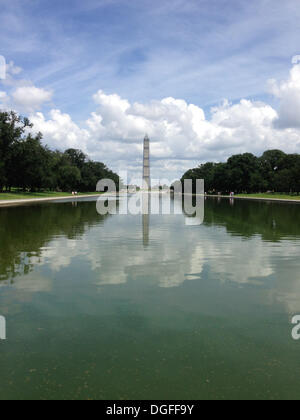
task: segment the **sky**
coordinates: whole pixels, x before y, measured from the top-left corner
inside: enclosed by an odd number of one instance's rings
[[[5,78],[1,72],[0,58],[0,109],[13,109],[33,120],[34,130],[43,132],[43,142],[53,149],[80,148],[92,159],[102,161],[117,172],[128,170],[130,177],[141,178],[142,152],[142,139],[147,132],[150,137],[152,172],[154,178],[172,180],[179,177],[188,169],[207,161],[224,161],[233,154],[249,152],[259,155],[265,150],[278,148],[290,153],[300,152],[300,62],[297,58],[300,53],[300,9],[298,0],[257,0],[253,2],[241,0],[38,0],[0,0],[0,54],[6,61]]]

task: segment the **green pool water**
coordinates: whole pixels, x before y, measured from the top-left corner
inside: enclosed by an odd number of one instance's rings
[[[7,341],[0,341],[0,399],[197,399],[298,399],[300,395],[300,342],[292,339],[292,316],[300,313],[300,206],[295,204],[209,199],[205,201],[204,224],[188,227],[184,214],[139,216],[119,215],[99,216],[94,199],[78,199],[74,202],[53,203],[0,209],[0,315],[5,316],[7,325]],[[165,200],[156,195],[153,200]]]

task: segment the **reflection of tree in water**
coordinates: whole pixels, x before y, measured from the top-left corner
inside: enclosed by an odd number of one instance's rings
[[[79,202],[75,206],[71,203],[49,204],[32,206],[28,207],[24,206],[12,208],[0,208],[0,282],[5,280],[12,279],[17,275],[28,274],[33,268],[33,264],[29,262],[32,257],[39,258],[42,252],[41,249],[47,246],[54,237],[63,236],[69,239],[76,239],[80,237],[92,226],[102,224],[106,216],[101,216],[97,213],[95,202]]]
[[[48,246],[55,237],[65,237],[69,239],[78,239],[91,227],[103,223],[105,218],[97,213],[95,202],[78,202],[76,206],[71,203],[49,204],[26,207],[6,208],[0,209],[0,281],[10,280],[17,276],[29,273],[34,267],[34,261],[38,262],[42,256],[44,248]],[[205,213],[204,226],[223,226],[231,234],[249,238],[260,234],[263,240],[276,242],[286,238],[300,238],[300,207],[296,204],[286,204],[236,200],[232,206],[228,200],[208,198],[205,202]],[[145,214],[143,218],[143,241],[145,247],[149,245],[149,215]],[[146,209],[149,204],[146,200]]]
[[[286,238],[300,238],[300,205],[294,204],[240,200],[235,200],[234,205],[230,205],[229,200],[224,199],[220,200],[212,198],[207,198],[205,206],[205,225],[213,225],[224,226],[229,233],[240,235],[246,238],[250,238],[257,234],[261,235],[263,240],[276,242]]]

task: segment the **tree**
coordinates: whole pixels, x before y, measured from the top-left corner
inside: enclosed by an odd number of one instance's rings
[[[50,154],[47,148],[44,147],[41,143],[42,136],[39,134],[34,137],[30,134],[25,139],[19,142],[15,147],[14,153],[9,163],[8,182],[9,187],[16,186],[23,188],[23,190],[29,189],[33,191],[43,188],[49,187],[48,173],[50,160]]]
[[[220,163],[215,166],[214,171],[213,188],[216,192],[220,192],[225,193],[230,192],[230,182],[228,165],[225,163]]]
[[[288,155],[279,150],[271,150],[266,152],[259,158],[250,153],[241,154],[230,157],[226,163],[220,163],[216,164],[211,162],[201,165],[197,168],[188,170],[182,177],[182,181],[185,179],[192,179],[194,187],[196,184],[196,179],[205,179],[206,192],[218,192],[229,193],[230,191],[251,193],[264,192],[270,190],[283,193],[286,192],[300,193],[300,154],[294,154]]]
[[[244,153],[246,154],[232,156],[227,162],[228,166],[230,182],[230,190],[240,193],[243,192],[253,192],[252,186],[254,179],[254,173],[258,177],[259,169],[259,165],[257,157],[250,153]]]
[[[33,127],[27,118],[22,118],[15,113],[0,112],[0,193],[5,188],[9,190],[13,187],[31,191],[43,189],[49,189],[53,190],[58,189],[65,191],[77,190],[88,191],[96,191],[96,185],[99,180],[104,178],[113,179],[118,186],[119,180],[119,176],[107,168],[103,163],[90,161],[82,151],[77,149],[69,149],[64,152],[56,151],[52,151],[46,146],[42,145],[42,134],[32,134],[29,130]]]
[[[7,187],[9,176],[9,167],[13,158],[15,148],[18,144],[23,138],[26,129],[32,127],[32,126],[27,118],[23,118],[19,116],[14,112],[0,112],[0,191],[2,191],[5,186]]]
[[[208,162],[208,163],[200,165],[198,170],[196,171],[198,179],[204,179],[205,181],[205,187],[206,191],[210,191],[213,190],[214,184],[214,176],[216,164],[211,162]]]
[[[264,153],[260,159],[261,172],[263,177],[267,182],[269,190],[275,190],[275,186],[276,174],[283,168],[283,164],[286,154],[279,150],[269,150]]]
[[[70,159],[70,161],[71,165],[76,167],[80,170],[82,169],[85,163],[87,158],[85,154],[80,150],[71,148],[71,149],[66,150],[64,154]]]
[[[283,168],[281,172],[280,170],[281,177],[280,177],[282,182],[280,191],[300,192],[300,154],[290,154],[285,156],[285,157],[281,163]],[[284,173],[287,179],[285,185],[283,182],[282,177]],[[287,185],[290,189],[284,189]]]
[[[77,167],[73,166],[63,166],[59,168],[58,185],[62,191],[72,191],[77,190],[81,180],[81,175],[80,171]]]

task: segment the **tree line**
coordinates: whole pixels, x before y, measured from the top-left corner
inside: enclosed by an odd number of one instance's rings
[[[270,150],[265,152],[259,158],[250,153],[235,155],[229,158],[226,163],[218,163],[208,162],[188,171],[183,175],[182,180],[187,179],[193,179],[193,189],[196,184],[196,179],[204,179],[206,192],[217,193],[215,192],[228,193],[232,192],[239,193],[263,193],[267,192],[300,194],[300,154],[287,154],[279,150]]]
[[[63,152],[57,150],[53,151],[41,143],[43,137],[41,133],[34,135],[31,130],[33,126],[28,119],[20,116],[13,112],[0,112],[0,192],[9,191],[13,188],[21,189],[24,191],[37,191],[41,190],[62,191],[66,192],[71,191],[90,192],[95,191],[97,182],[101,179],[111,179],[115,181],[116,185],[119,185],[119,176],[106,167],[104,163],[91,161],[81,150],[73,149],[69,149]]]

